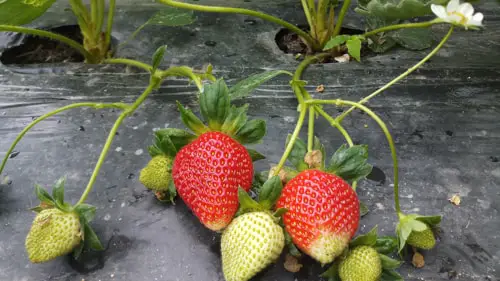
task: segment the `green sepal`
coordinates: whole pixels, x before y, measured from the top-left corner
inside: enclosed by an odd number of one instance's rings
[[[83,251],[85,244],[82,240],[77,247],[75,247],[72,253],[72,255],[75,260],[79,260],[80,257]]]
[[[152,60],[152,68],[151,73],[154,74],[160,65],[163,60],[166,50],[167,46],[165,44],[157,49],[153,55]]]
[[[377,251],[378,252],[382,254],[388,254],[392,253],[398,249],[398,241],[396,237],[388,236],[384,236],[382,237],[378,237],[376,243],[374,247]]]
[[[252,161],[254,162],[256,161],[265,159],[266,157],[257,151],[252,149],[247,149],[248,152],[251,157]]]
[[[372,171],[372,165],[367,163],[368,155],[368,147],[365,145],[356,145],[348,148],[345,144],[338,149],[332,157],[327,168],[327,171],[333,173],[347,181],[356,181],[367,176]]]
[[[402,261],[396,260],[389,257],[383,254],[378,253],[382,263],[382,268],[388,270],[392,270],[398,268],[399,268],[402,263]]]
[[[157,198],[160,202],[167,202],[173,204],[171,205],[175,205],[175,199],[177,195],[177,191],[174,183],[173,180],[170,180],[168,187],[166,191],[161,192],[162,198],[163,199],[158,198],[158,195]]]
[[[55,201],[54,199],[44,188],[37,184],[35,184],[35,191],[36,195],[41,202],[46,204],[50,206],[54,206],[55,205]]]
[[[153,157],[160,155],[164,155],[174,157],[179,150],[186,145],[196,139],[196,136],[186,131],[178,129],[172,128],[168,128],[166,129],[162,129],[155,132],[154,140],[153,145],[148,147],[149,154]]]
[[[260,142],[266,133],[266,121],[259,119],[254,119],[247,122],[233,137],[242,144],[255,144]]]
[[[241,215],[248,212],[255,211],[261,211],[265,210],[262,205],[261,205],[253,199],[250,196],[243,188],[239,187],[238,188],[238,194],[239,208],[237,214],[237,216]]]
[[[56,204],[56,206],[64,206],[64,188],[66,179],[64,176],[56,181],[52,189],[52,196]]]
[[[187,127],[193,132],[197,135],[200,135],[208,131],[209,131],[209,129],[191,110],[184,108],[181,103],[177,101],[178,108],[180,112],[181,116],[181,119],[185,126]]]
[[[104,248],[101,243],[98,237],[90,226],[88,222],[84,222],[84,241],[85,245],[84,246],[85,248],[89,248],[96,251],[100,251],[104,250]]]
[[[336,259],[332,265],[324,272],[319,276],[323,278],[324,278],[328,281],[341,281],[339,274],[340,259]]]
[[[380,281],[404,281],[403,277],[398,273],[394,270],[389,270],[383,269]]]
[[[283,215],[287,212],[288,212],[288,209],[286,208],[280,208],[276,210],[273,214],[274,217],[278,218],[282,218]]]
[[[301,139],[297,138],[294,144],[290,154],[287,159],[299,172],[305,170],[309,168],[308,164],[304,161],[305,156],[307,152],[307,145]],[[291,136],[290,134],[289,134],[286,141],[285,147],[287,147],[289,142],[290,142]]]
[[[301,257],[302,255],[302,254],[298,248],[297,248],[293,242],[292,238],[289,233],[285,230],[284,229],[285,239],[285,243],[287,246],[291,255],[295,257]]]
[[[75,207],[74,211],[77,212],[81,220],[82,220],[87,223],[91,222],[93,219],[95,215],[96,211],[96,207],[88,204],[80,204]]]
[[[260,190],[258,203],[265,209],[267,210],[271,209],[279,198],[281,194],[283,187],[282,182],[279,176],[273,176],[264,183]]]
[[[351,36],[349,35],[338,35],[329,39],[325,45],[323,49],[325,51],[341,45],[351,38]]]
[[[349,243],[349,247],[352,248],[360,246],[368,246],[372,247],[376,244],[377,238],[377,234],[378,226],[374,226],[368,233],[361,235],[358,236]]]
[[[230,105],[229,90],[226,84],[223,79],[219,79],[211,84],[205,86],[203,92],[201,93],[199,102],[200,106],[201,113],[207,123],[209,128],[216,131],[220,130],[230,110]]]
[[[433,216],[422,216],[418,215],[414,218],[418,221],[422,222],[426,224],[430,227],[432,228],[439,225],[441,222],[442,218],[443,217],[439,215]]]
[[[369,213],[369,210],[365,203],[364,203],[361,201],[359,201],[360,215],[360,217],[363,217]]]
[[[326,154],[324,145],[321,143],[319,138],[315,136],[314,135],[313,142],[313,150],[318,150],[320,151],[322,156],[321,169],[322,171],[325,167],[326,159]]]
[[[221,131],[231,136],[235,135],[247,122],[248,117],[247,116],[248,104],[246,104],[240,107],[236,107],[235,105],[231,106],[228,112],[228,114],[221,128]]]
[[[403,249],[410,234],[414,231],[421,232],[429,228],[429,226],[425,223],[416,219],[418,215],[413,214],[409,215],[401,215],[399,222],[396,228],[396,231],[398,240],[399,248],[398,253]]]

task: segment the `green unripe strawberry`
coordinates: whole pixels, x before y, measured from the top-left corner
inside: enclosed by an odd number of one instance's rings
[[[139,180],[146,188],[156,191],[167,191],[172,178],[171,174],[172,168],[172,159],[167,156],[163,155],[159,155],[152,158],[148,164],[141,170]]]
[[[407,244],[420,249],[428,250],[432,249],[435,245],[436,244],[436,240],[433,232],[432,229],[428,228],[423,231],[419,232],[413,231],[411,233],[406,240]]]
[[[64,212],[55,208],[42,210],[35,218],[25,242],[25,246],[30,260],[34,263],[39,263],[48,261],[60,256],[70,253],[82,240],[82,235],[80,221],[78,214],[71,212]]]
[[[273,262],[280,256],[285,244],[285,239],[283,229],[276,223],[271,215],[265,212],[252,212],[241,215],[235,218],[225,230],[222,235],[221,243],[222,263],[222,267],[224,275],[226,281],[247,281]]]
[[[367,246],[359,246],[350,251],[348,255],[340,264],[339,271],[340,279],[343,281],[376,281],[380,280],[381,275],[382,271],[382,263],[380,257],[378,253],[374,248]]]

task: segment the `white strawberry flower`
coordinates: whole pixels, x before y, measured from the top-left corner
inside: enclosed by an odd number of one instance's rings
[[[469,3],[464,3],[460,4],[459,0],[450,0],[446,7],[439,5],[432,4],[431,8],[434,14],[442,21],[465,27],[465,29],[478,27],[482,26],[482,22],[484,17],[482,13],[478,13],[474,14],[474,10],[473,6]]]

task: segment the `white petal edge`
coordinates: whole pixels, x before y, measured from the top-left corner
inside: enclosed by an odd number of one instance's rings
[[[458,9],[458,12],[462,14],[467,18],[470,19],[474,13],[474,10],[473,6],[469,3],[464,3],[460,5]]]
[[[484,18],[484,15],[481,13],[476,13],[472,18],[473,21],[476,21],[481,23]]]
[[[457,11],[457,10],[459,6],[459,0],[450,0],[447,5],[447,8],[446,9],[448,13],[454,12]]]
[[[432,4],[431,7],[432,12],[439,18],[444,19],[448,16],[447,15],[446,10],[444,6]]]

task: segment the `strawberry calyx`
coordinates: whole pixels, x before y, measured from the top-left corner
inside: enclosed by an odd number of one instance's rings
[[[360,235],[350,241],[349,246],[332,264],[320,277],[329,278],[328,280],[341,280],[339,276],[339,268],[341,264],[349,255],[354,250],[363,247],[369,247],[376,251],[380,259],[381,271],[381,280],[403,280],[402,276],[395,271],[403,262],[387,256],[396,252],[398,245],[397,238],[390,236],[385,236],[379,237],[377,233],[377,225],[368,232],[368,233]]]
[[[74,206],[64,201],[65,183],[67,178],[63,177],[56,181],[52,189],[52,195],[45,189],[39,185],[35,185],[35,191],[36,195],[40,201],[39,205],[30,209],[37,213],[41,213],[44,211],[51,209],[57,209],[65,213],[73,213],[78,215],[80,223],[81,241],[73,250],[73,256],[77,261],[84,249],[91,249],[97,251],[105,250],[99,239],[90,225],[90,223],[93,219],[97,208],[88,204],[79,204]]]
[[[270,178],[260,186],[255,189],[258,194],[258,199],[254,200],[243,188],[239,187],[238,192],[238,199],[240,204],[236,217],[245,213],[257,211],[269,213],[275,218],[277,223],[281,219],[282,215],[288,210],[284,208],[277,209],[277,210],[273,212],[275,204],[280,197],[283,186],[282,182],[279,176],[275,176]]]
[[[417,248],[421,248],[427,250],[434,247],[435,241],[435,237],[434,232],[438,227],[442,220],[442,216],[423,216],[416,214],[405,214],[399,213],[399,222],[396,228],[397,235],[399,248],[398,252],[400,252],[404,249],[406,245],[411,244],[415,244]],[[430,237],[419,237],[423,234],[429,234],[429,230],[431,230],[432,234]],[[414,240],[422,240],[424,239],[432,241],[411,241]],[[418,247],[422,244],[426,245],[424,246]]]

